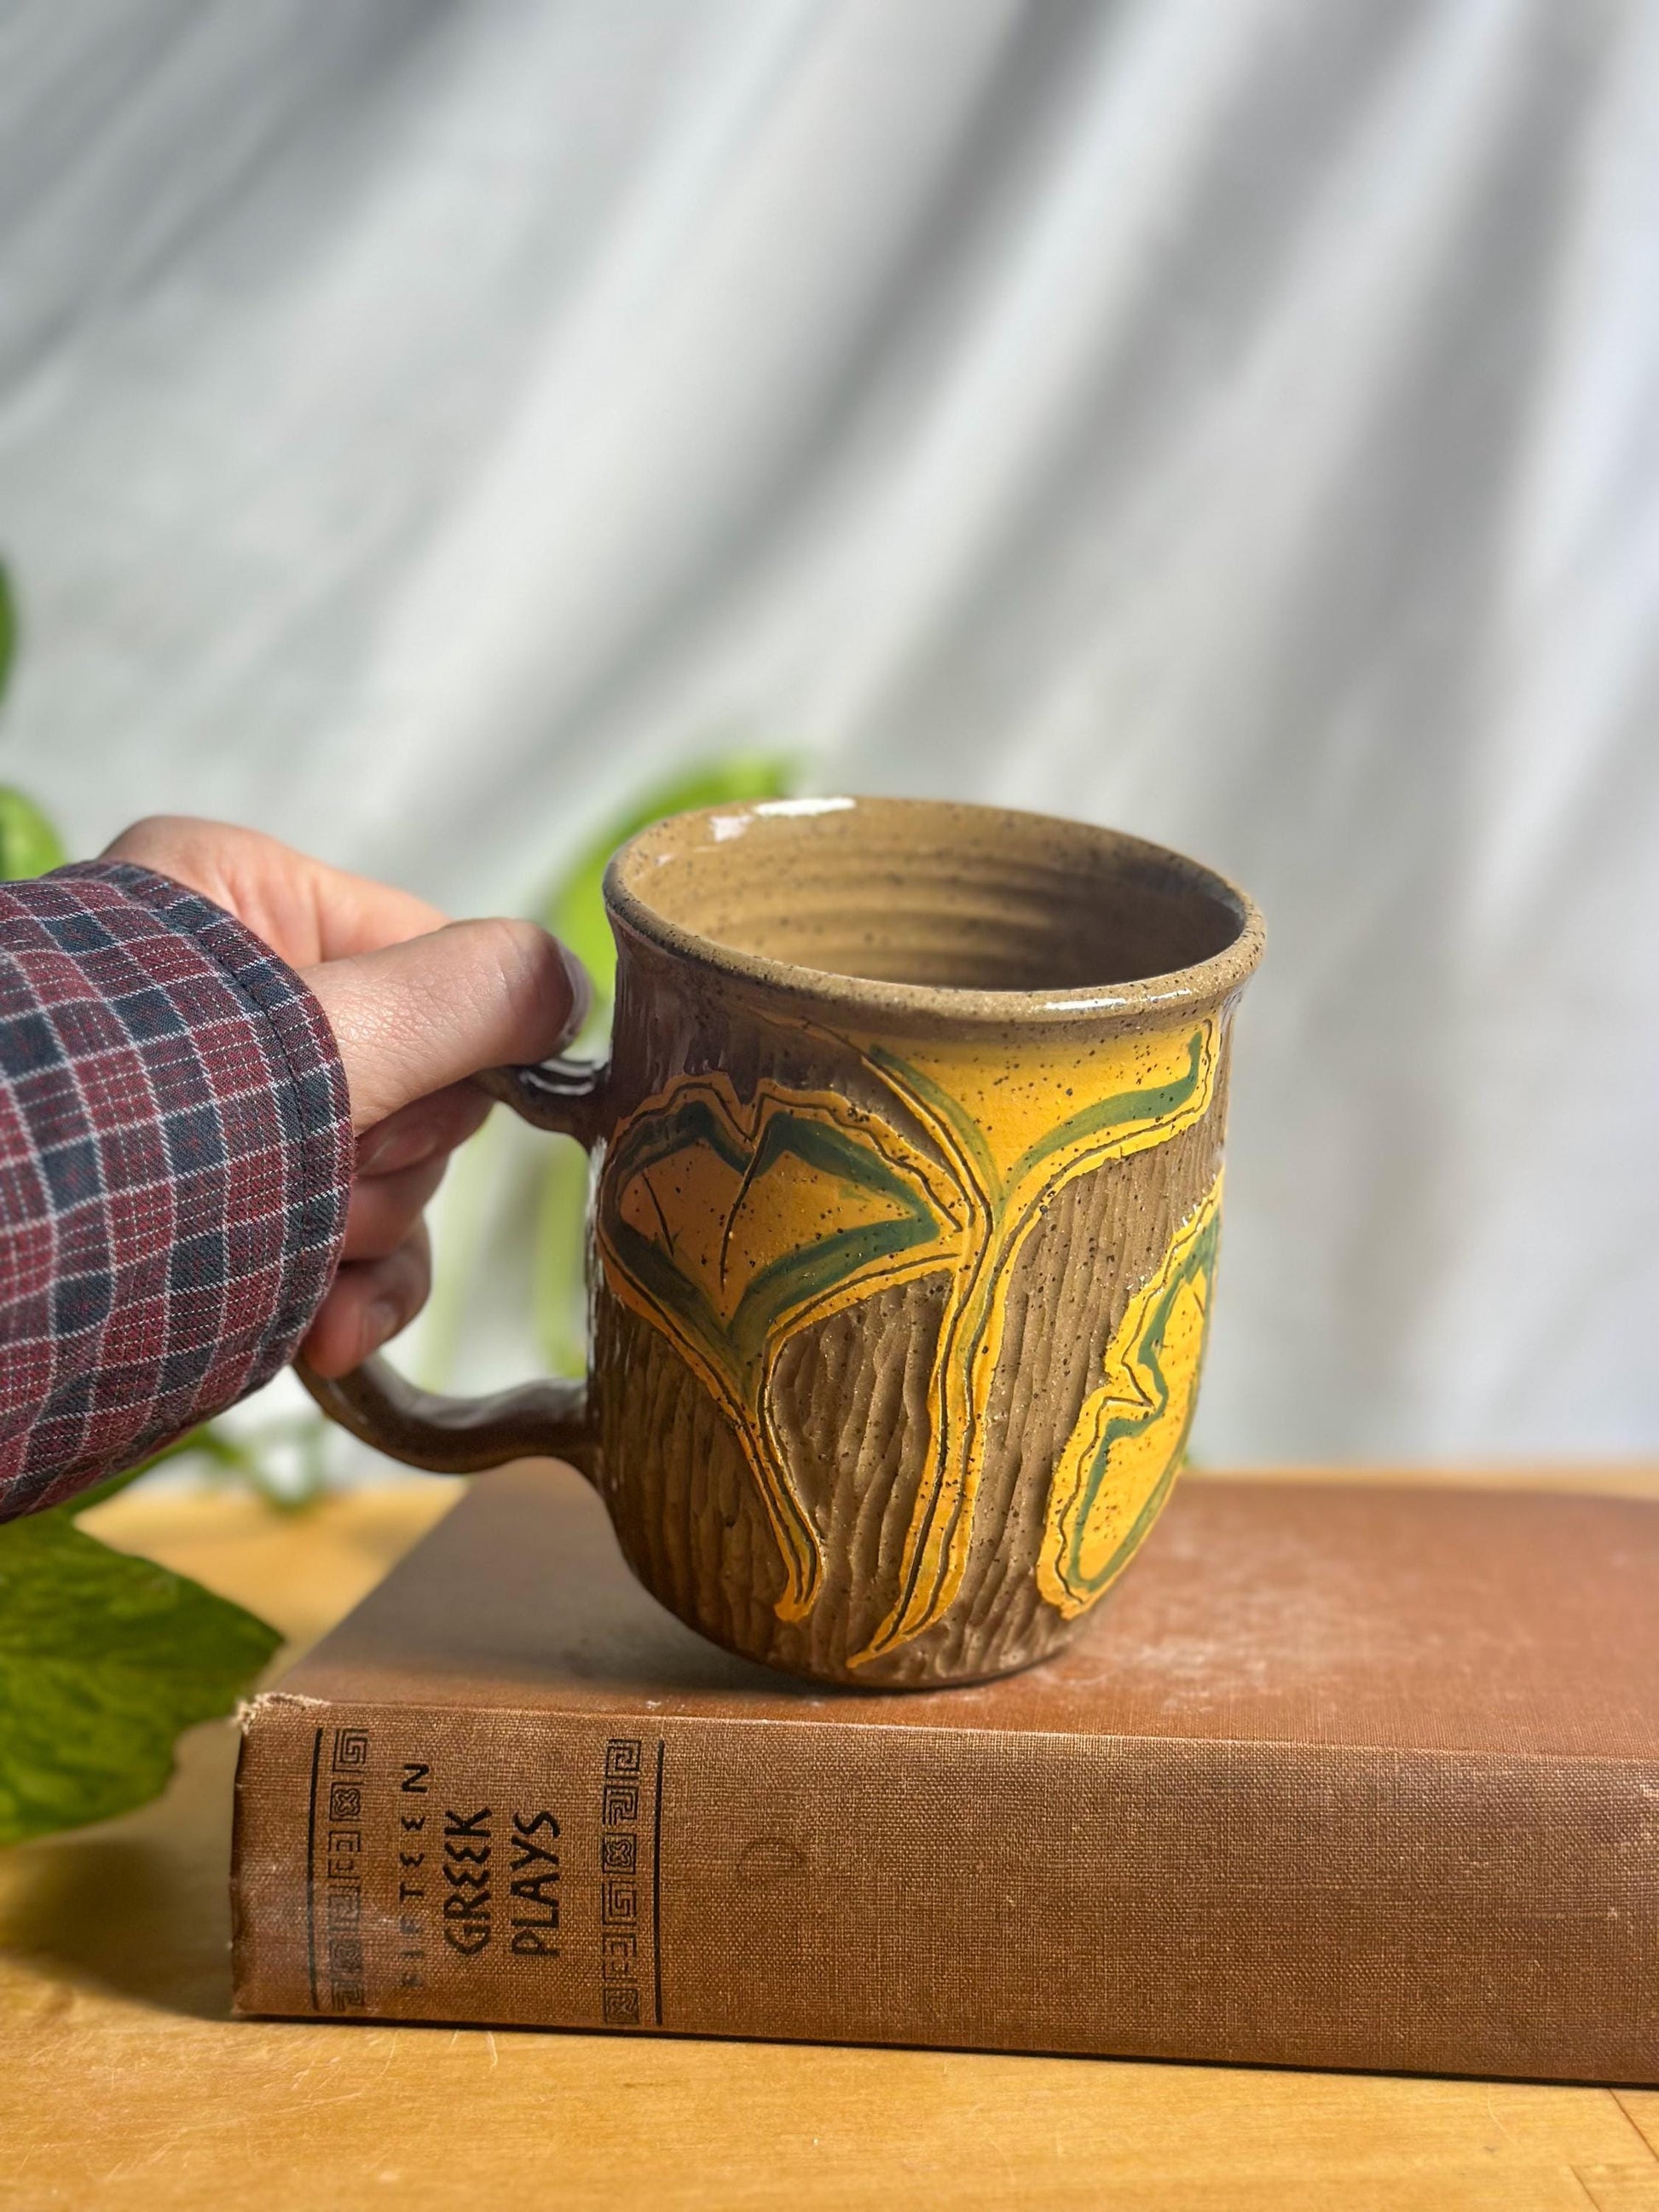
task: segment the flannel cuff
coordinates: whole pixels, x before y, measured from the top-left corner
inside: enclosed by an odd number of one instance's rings
[[[254,934],[200,894],[131,864],[93,861],[0,888],[0,1520],[51,1504],[140,1459],[264,1383],[293,1357],[338,1264],[356,1156],[344,1074],[325,1016],[305,983]]]

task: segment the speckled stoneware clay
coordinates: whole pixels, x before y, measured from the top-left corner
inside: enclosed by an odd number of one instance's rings
[[[489,1079],[520,1114],[596,1148],[592,1371],[586,1386],[544,1382],[470,1406],[417,1393],[378,1362],[313,1394],[355,1432],[415,1465],[467,1471],[536,1451],[572,1458],[599,1486],[634,1572],[665,1605],[713,1639],[775,1666],[827,1680],[923,1687],[996,1675],[1054,1651],[1129,1560],[1168,1496],[1191,1422],[1215,1264],[1230,1018],[1262,946],[1255,909],[1222,878],[1164,849],[1100,829],[1026,813],[930,802],[830,799],[710,809],[658,824],[617,854],[605,885],[620,958],[613,1056],[605,1069],[559,1062]]]

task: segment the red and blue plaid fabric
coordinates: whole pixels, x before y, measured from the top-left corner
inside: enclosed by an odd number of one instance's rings
[[[297,975],[233,917],[179,884],[130,864],[91,862],[0,888],[0,1521],[47,1505],[137,1461],[262,1384],[292,1357],[332,1279],[343,1237],[355,1156],[344,1073],[323,1011]]]

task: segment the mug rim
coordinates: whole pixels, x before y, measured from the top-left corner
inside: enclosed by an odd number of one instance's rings
[[[957,1024],[1004,1025],[1157,1014],[1220,1003],[1240,989],[1255,969],[1265,945],[1265,926],[1255,903],[1227,877],[1172,848],[1106,826],[1032,810],[931,799],[836,794],[823,797],[737,801],[684,811],[649,825],[620,845],[604,872],[604,897],[611,920],[662,951],[724,975],[859,1013]],[[1032,827],[1042,825],[1090,843],[1102,854],[1157,868],[1233,915],[1238,927],[1230,942],[1200,962],[1152,976],[1115,983],[1014,990],[889,981],[819,969],[741,950],[667,917],[639,889],[644,872],[672,856],[664,847],[684,844],[693,824],[741,824],[750,819],[809,818],[854,809],[927,815],[943,826],[954,819],[982,829],[999,818]],[[740,828],[725,827],[725,837],[740,834]]]

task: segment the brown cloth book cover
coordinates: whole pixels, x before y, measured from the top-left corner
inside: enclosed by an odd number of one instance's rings
[[[1140,1558],[1059,1661],[986,1686],[915,1694],[846,1693],[793,1683],[712,1647],[666,1614],[628,1575],[597,1498],[567,1469],[543,1463],[487,1476],[362,1606],[249,1713],[238,1781],[234,1887],[236,2001],[245,2013],[482,2022],[1640,2081],[1659,2078],[1659,1508],[1602,1498],[1303,1483],[1186,1481]]]

